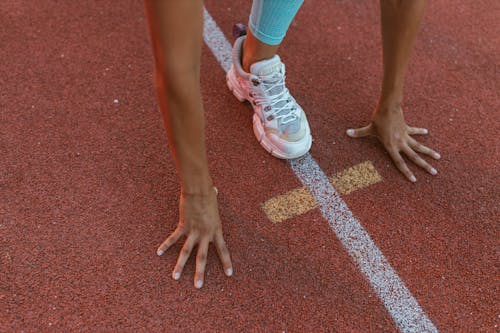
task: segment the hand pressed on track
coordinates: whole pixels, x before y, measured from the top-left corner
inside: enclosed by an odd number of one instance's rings
[[[415,182],[416,178],[407,165],[402,156],[403,154],[414,163],[428,172],[433,175],[437,175],[437,171],[417,153],[428,155],[437,160],[441,158],[440,154],[418,142],[410,135],[424,135],[428,134],[428,130],[424,128],[411,127],[406,124],[401,107],[389,109],[377,109],[372,118],[372,122],[368,125],[360,128],[347,130],[347,135],[354,138],[359,138],[369,136],[376,136],[383,145],[391,157],[396,166],[411,182]]]
[[[183,236],[186,236],[186,240],[180,253],[175,267],[172,273],[172,277],[176,280],[180,279],[184,267],[194,247],[198,245],[196,260],[196,270],[194,280],[194,284],[196,288],[202,288],[204,281],[204,276],[209,244],[214,243],[226,275],[231,276],[233,272],[232,264],[229,252],[223,237],[222,227],[218,210],[217,199],[217,190],[214,186],[213,189],[204,194],[188,194],[182,193],[179,205],[179,214],[180,216],[178,225],[174,232],[161,244],[157,251],[160,256]]]

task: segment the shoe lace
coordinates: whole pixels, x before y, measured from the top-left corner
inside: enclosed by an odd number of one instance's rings
[[[281,124],[287,124],[297,119],[298,117],[295,111],[296,107],[288,89],[285,84],[286,75],[277,75],[275,73],[268,75],[259,75],[260,82],[258,82],[256,86],[252,87],[255,104],[264,106],[264,111],[268,115],[266,118],[270,117],[281,120]],[[264,88],[257,88],[257,86],[263,84]]]

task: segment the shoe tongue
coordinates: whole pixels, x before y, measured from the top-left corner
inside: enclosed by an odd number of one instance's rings
[[[250,68],[250,72],[255,75],[263,75],[265,76],[270,75],[277,72],[281,69],[281,63],[282,65],[279,55],[275,55],[271,58],[254,63]]]
[[[260,76],[271,76],[275,73],[280,73],[275,80],[271,79],[270,81],[263,81],[262,83],[265,87],[269,89],[267,93],[270,95],[277,95],[281,93],[284,89],[284,84],[276,84],[276,80],[279,80],[279,76],[284,75],[281,72],[283,65],[279,56],[275,54],[273,57],[253,64],[250,68],[250,72],[255,75]],[[292,121],[294,122],[283,124],[279,120],[279,127],[282,132],[297,132],[296,126],[300,125],[298,120]],[[272,106],[275,108],[282,108],[287,104],[287,100],[282,100],[277,102]],[[276,115],[286,115],[290,113],[290,108],[286,108],[279,111]]]

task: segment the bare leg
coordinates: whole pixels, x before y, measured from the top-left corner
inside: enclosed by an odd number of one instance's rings
[[[277,52],[280,44],[286,34],[290,24],[303,3],[303,0],[253,0],[249,21],[248,34],[243,46],[242,68],[247,72],[250,72],[250,66],[255,63],[264,60],[272,58]]]
[[[276,45],[269,45],[264,43],[260,41],[254,36],[249,29],[247,33],[247,37],[243,45],[243,49],[242,64],[243,68],[246,72],[250,72],[251,65],[257,62],[267,59],[272,58],[277,52],[279,48],[280,44]]]

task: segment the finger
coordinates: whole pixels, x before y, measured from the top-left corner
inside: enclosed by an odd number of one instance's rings
[[[358,138],[368,136],[372,134],[373,133],[372,126],[371,124],[361,128],[355,129],[348,129],[346,132],[347,135],[353,138]]]
[[[405,175],[407,179],[408,179],[412,182],[416,182],[416,178],[411,171],[410,171],[398,150],[390,149],[388,149],[388,151],[397,168]]]
[[[429,133],[428,129],[424,128],[412,127],[408,127],[408,133],[411,135],[427,135]]]
[[[195,287],[199,289],[203,286],[204,280],[204,276],[207,258],[208,248],[209,244],[209,240],[207,239],[202,239],[198,246],[197,256],[196,261],[196,270],[195,274],[194,283]]]
[[[428,172],[433,175],[437,175],[437,170],[430,165],[414,151],[409,147],[407,147],[404,151],[405,155],[418,166],[424,169]]]
[[[186,240],[182,249],[180,253],[175,267],[172,275],[175,280],[179,279],[182,273],[184,267],[191,253],[193,248],[196,243],[195,237],[191,235],[186,239]]]
[[[230,256],[230,254],[222,235],[222,232],[220,232],[216,235],[215,240],[215,245],[221,262],[223,266],[224,271],[227,276],[232,276],[233,272],[232,262]]]
[[[441,155],[435,151],[429,148],[413,139],[412,138],[409,142],[411,148],[416,151],[430,156],[437,160],[441,158]]]
[[[158,247],[157,251],[157,255],[160,256],[164,254],[164,252],[168,250],[168,248],[178,241],[178,239],[182,236],[183,232],[178,228]]]

